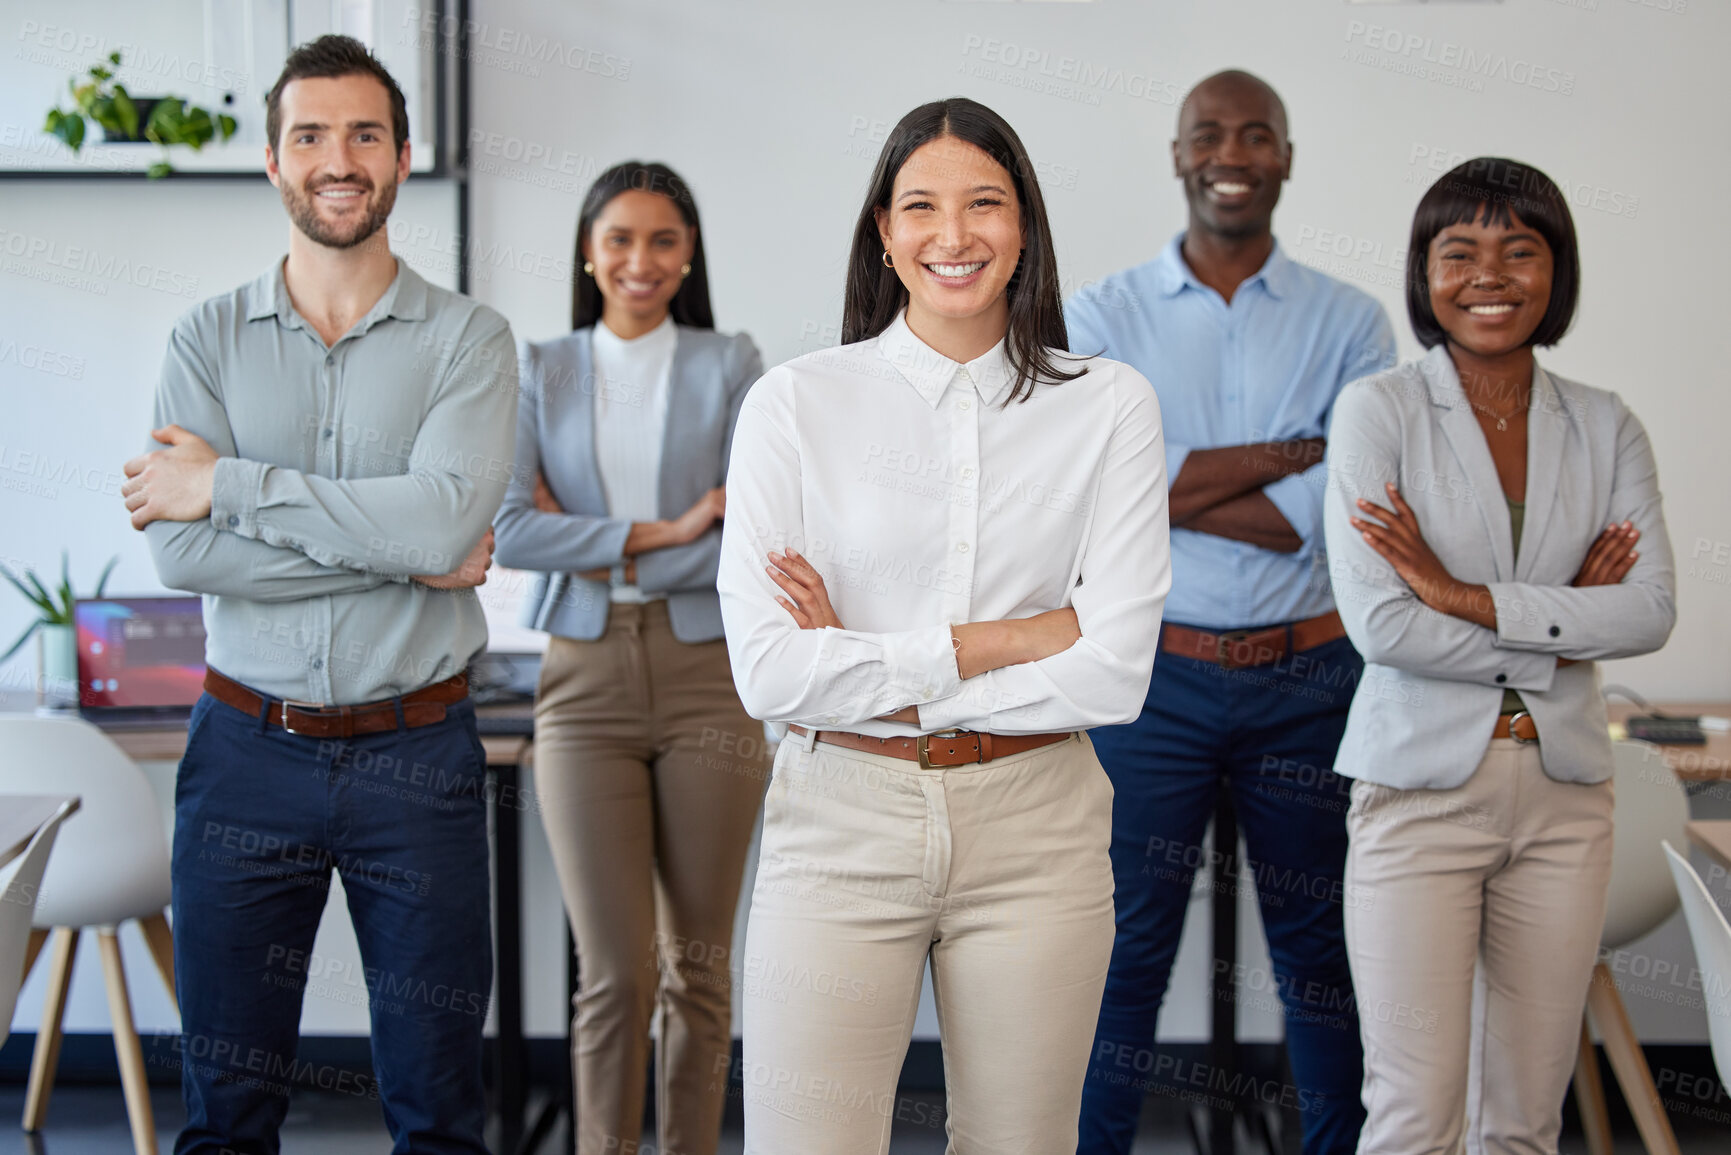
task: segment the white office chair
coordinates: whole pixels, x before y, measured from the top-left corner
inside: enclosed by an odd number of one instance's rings
[[[1731,999],[1726,998],[1731,989],[1731,925],[1688,860],[1667,842],[1664,847],[1702,974],[1711,1048],[1721,1082],[1731,1084]]]
[[[6,1041],[25,971],[25,959],[31,934],[31,924],[45,869],[60,825],[78,806],[77,801],[67,801],[38,828],[21,854],[0,869],[0,1045]]]
[[[174,998],[172,940],[164,912],[171,898],[169,854],[155,794],[137,765],[96,727],[78,718],[0,717],[0,793],[81,795],[81,809],[64,823],[43,881],[25,964],[26,976],[52,930],[47,996],[34,1049],[22,1123],[24,1131],[40,1131],[45,1118],[61,1044],[63,1016],[79,938],[84,928],[95,927],[104,970],[115,1046],[136,1155],[156,1155],[155,1129],[141,1045],[135,1028],[117,934],[119,923],[137,918],[158,970]]]
[[[1615,792],[1613,865],[1601,949],[1616,950],[1638,940],[1666,921],[1677,908],[1676,890],[1661,846],[1666,839],[1682,842],[1689,813],[1687,795],[1658,747],[1644,742],[1613,742]],[[1610,968],[1603,961],[1595,965],[1583,1024],[1574,1085],[1590,1155],[1610,1155],[1613,1149],[1608,1112],[1587,1019],[1599,1029],[1607,1057],[1649,1155],[1678,1155],[1679,1148]]]

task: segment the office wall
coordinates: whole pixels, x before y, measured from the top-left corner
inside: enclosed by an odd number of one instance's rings
[[[1196,0],[1015,3],[884,0],[868,5],[625,0],[551,5],[524,0],[475,0],[473,240],[466,253],[475,294],[505,313],[523,339],[563,332],[575,217],[582,191],[601,168],[628,155],[668,160],[691,181],[700,202],[720,326],[750,331],[771,363],[836,341],[845,248],[868,174],[890,125],[917,102],[958,93],[985,100],[1017,126],[1037,164],[1053,220],[1066,291],[1154,254],[1184,221],[1166,147],[1185,88],[1218,67],[1245,66],[1269,78],[1288,100],[1297,159],[1276,225],[1288,253],[1362,286],[1387,305],[1412,355],[1397,286],[1410,213],[1422,189],[1456,158],[1506,153],[1546,168],[1576,204],[1586,279],[1576,330],[1544,360],[1559,372],[1621,392],[1645,421],[1659,456],[1679,574],[1679,628],[1662,654],[1607,666],[1606,677],[1657,697],[1731,699],[1731,521],[1719,473],[1731,412],[1718,370],[1718,314],[1728,302],[1715,261],[1731,236],[1717,197],[1731,166],[1705,126],[1723,105],[1719,50],[1731,32],[1731,10],[1700,0],[1592,0],[1406,5],[1314,0]],[[139,448],[167,327],[194,300],[252,277],[282,250],[285,225],[271,188],[258,184],[0,183],[0,527],[0,560],[48,566],[69,546],[81,581],[119,552],[115,591],[157,589],[142,540],[127,530],[117,494],[119,463]],[[533,820],[527,854],[528,1020],[536,1032],[555,1033],[562,1019],[556,891]],[[412,262],[443,284],[455,279],[450,188],[415,177],[401,197],[391,235]],[[1206,1030],[1204,941],[1187,937],[1163,1035],[1198,1039]],[[1702,1038],[1699,1013],[1665,1005],[1661,992],[1633,1009],[1649,1038]],[[0,0],[0,60],[21,52],[23,23],[64,9],[40,0]],[[309,1004],[309,1028],[358,1033],[365,1013],[334,998]],[[0,667],[0,707],[29,705],[32,658]],[[135,990],[146,1026],[172,1025],[139,952]],[[76,1029],[102,1029],[100,983],[88,974],[68,1022]],[[1272,996],[1246,1002],[1246,1037],[1274,1037]],[[27,622],[23,604],[0,593],[0,639]],[[521,583],[506,575],[487,594],[501,621]],[[100,275],[68,275],[68,247],[94,251]],[[35,124],[0,125],[0,149],[27,139]],[[350,949],[327,919],[333,958]],[[1662,954],[1689,959],[1675,933]]]

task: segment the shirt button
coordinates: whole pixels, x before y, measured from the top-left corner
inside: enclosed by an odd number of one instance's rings
[[[961,471],[961,477],[964,479],[971,479],[974,475],[974,470],[970,467],[964,467]]]
[[[322,658],[314,658],[311,663],[311,668],[315,670],[321,670],[324,664]]]
[[[1506,682],[1507,678],[1506,674],[1499,673],[1495,678],[1495,680],[1498,684],[1502,684]]]
[[[231,527],[235,527],[239,525],[240,520],[238,515],[229,515],[227,519],[227,524]]]
[[[963,411],[971,410],[971,400],[963,397],[958,404],[958,408]]]
[[[334,437],[334,428],[326,428],[324,431],[323,436],[327,439]]]
[[[957,542],[956,548],[958,552],[967,553],[971,548],[969,543],[965,541]]]
[[[1549,633],[1551,637],[1556,637],[1560,636],[1560,628],[1554,625],[1549,628]]]

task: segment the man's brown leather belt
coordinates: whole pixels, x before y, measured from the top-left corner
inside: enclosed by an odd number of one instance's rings
[[[292,701],[269,700],[268,724],[280,726],[295,735],[317,738],[348,738],[356,735],[392,731],[398,729],[397,700],[388,700],[345,706],[332,706]],[[470,693],[466,672],[401,697],[403,724],[411,729],[444,721],[447,707],[463,700]],[[213,669],[207,669],[203,687],[214,699],[257,718],[267,699]]]
[[[1492,739],[1513,739],[1523,744],[1537,742],[1539,738],[1537,727],[1531,715],[1525,711],[1512,713],[1499,714],[1492,732]]]
[[[938,768],[986,762],[1059,742],[1071,737],[1073,732],[1020,735],[995,735],[990,733],[967,731],[946,731],[915,737],[878,738],[850,732],[816,731],[813,741],[916,762],[923,768]],[[800,725],[789,725],[790,732],[804,738],[811,732]]]
[[[1337,610],[1297,622],[1253,630],[1237,630],[1218,633],[1169,624],[1162,629],[1160,647],[1163,652],[1210,662],[1230,670],[1271,664],[1290,654],[1308,650],[1344,636],[1345,631]]]

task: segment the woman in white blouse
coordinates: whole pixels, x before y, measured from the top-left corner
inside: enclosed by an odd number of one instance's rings
[[[1134,717],[1146,693],[1169,575],[1163,445],[1156,397],[1144,377],[1112,360],[1068,357],[1050,233],[1033,166],[1011,127],[979,103],[957,98],[916,108],[889,135],[858,222],[847,277],[843,346],[773,368],[748,394],[735,435],[718,586],[738,691],[753,716],[788,725],[770,784],[744,963],[746,1149],[752,1152],[883,1152],[927,959],[932,962],[955,1151],[1072,1151],[1084,1073],[1113,938],[1110,786],[1081,730]]]
[[[527,347],[522,365],[516,470],[495,528],[500,563],[541,572],[525,608],[525,623],[552,633],[536,702],[536,794],[574,932],[581,970],[572,1029],[578,1152],[634,1152],[640,1139],[652,1015],[662,1010],[656,1056],[659,1150],[687,1155],[714,1153],[719,1135],[731,1038],[729,946],[744,863],[766,771],[761,727],[746,715],[732,686],[715,587],[727,451],[740,401],[762,367],[751,339],[714,332],[696,207],[685,184],[664,165],[626,162],[600,174],[580,210],[572,334]]]

